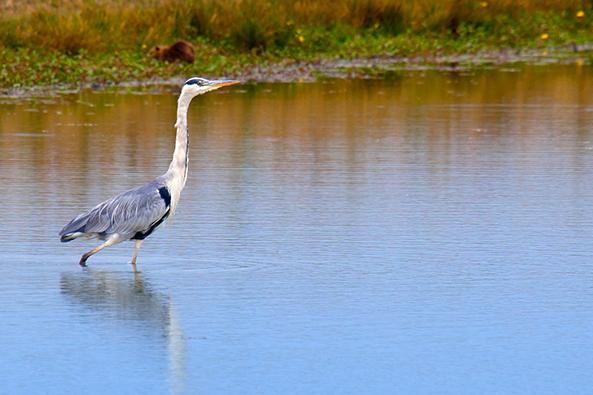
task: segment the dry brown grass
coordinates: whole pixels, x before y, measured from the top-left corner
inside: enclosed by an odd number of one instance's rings
[[[113,0],[83,0],[23,1],[5,0],[0,2],[0,46],[16,48],[21,47],[44,48],[68,53],[105,51],[116,48],[133,48],[181,38],[189,39],[200,37],[215,40],[226,40],[230,45],[245,49],[261,49],[271,46],[282,47],[294,38],[295,32],[302,27],[318,27],[331,28],[339,26],[351,29],[371,28],[379,29],[388,34],[396,34],[405,30],[455,30],[460,23],[484,23],[503,15],[517,16],[536,11],[559,12],[575,12],[588,5],[586,1],[572,0],[384,0],[338,0],[330,1],[308,0],[231,0],[227,1],[205,0],[144,0],[133,2]]]

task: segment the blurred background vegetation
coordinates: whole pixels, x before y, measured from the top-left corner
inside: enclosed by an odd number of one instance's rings
[[[286,59],[309,60],[327,57],[364,57],[380,55],[399,56],[451,53],[473,53],[485,49],[549,46],[588,43],[593,39],[593,0],[342,0],[324,1],[302,0],[142,0],[133,2],[113,0],[74,0],[28,1],[0,0],[0,47],[4,60],[0,70],[0,87],[67,82],[116,80],[185,74],[193,72],[210,73],[237,73],[247,66]],[[196,61],[195,65],[163,64],[147,57],[148,48],[157,44],[169,44],[178,39],[188,40],[196,46]]]

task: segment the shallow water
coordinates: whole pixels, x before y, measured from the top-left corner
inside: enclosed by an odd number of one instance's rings
[[[532,67],[458,73],[408,72],[383,81],[330,81],[312,84],[245,85],[199,97],[190,108],[191,149],[189,178],[175,219],[148,238],[139,254],[141,273],[134,274],[129,263],[133,243],[120,244],[90,258],[88,270],[77,267],[79,255],[97,244],[93,242],[59,243],[57,233],[72,216],[117,192],[147,181],[166,170],[174,141],[175,93],[162,90],[143,92],[87,92],[24,100],[0,99],[0,179],[3,190],[0,208],[0,393],[54,394],[71,393],[371,394],[588,393],[593,385],[593,264],[591,259],[593,215],[593,76],[590,68],[574,66]]]

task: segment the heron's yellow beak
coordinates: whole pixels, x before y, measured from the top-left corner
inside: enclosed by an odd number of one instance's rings
[[[222,87],[235,85],[240,83],[240,81],[236,80],[214,80],[213,82],[212,80],[210,86],[211,90],[220,88]]]

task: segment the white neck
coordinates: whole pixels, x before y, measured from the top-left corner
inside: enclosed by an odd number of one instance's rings
[[[189,95],[182,93],[178,99],[177,118],[175,125],[177,130],[174,154],[168,170],[165,176],[172,196],[171,203],[171,214],[173,214],[180,196],[181,191],[184,187],[187,180],[189,140],[187,125],[187,114],[189,105],[193,97]]]

